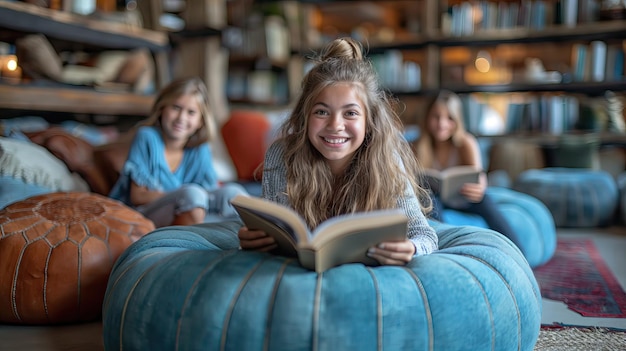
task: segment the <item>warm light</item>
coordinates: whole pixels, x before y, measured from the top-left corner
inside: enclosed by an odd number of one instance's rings
[[[485,51],[480,51],[477,56],[476,60],[475,61],[475,66],[478,71],[482,73],[488,73],[491,67],[491,58],[489,53]]]
[[[3,82],[15,83],[19,83],[21,81],[22,71],[18,64],[18,60],[16,55],[2,55],[0,58],[0,77]]]
[[[12,58],[6,62],[6,66],[8,70],[13,71],[15,71],[16,70],[18,65],[17,64],[17,60]]]
[[[476,69],[480,72],[485,73],[489,71],[490,69],[490,65],[489,61],[485,58],[477,58],[475,62]]]

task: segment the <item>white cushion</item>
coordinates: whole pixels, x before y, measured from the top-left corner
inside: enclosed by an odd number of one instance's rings
[[[29,184],[35,184],[49,188],[54,191],[89,191],[89,187],[85,180],[77,174],[70,172],[66,165],[43,147],[31,142],[10,138],[0,137],[0,175],[20,179]]]

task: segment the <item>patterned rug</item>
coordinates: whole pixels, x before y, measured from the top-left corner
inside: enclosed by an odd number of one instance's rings
[[[621,351],[626,350],[626,331],[619,329],[596,327],[567,326],[555,324],[551,325],[542,326],[534,351]]]
[[[626,294],[604,261],[593,243],[592,239],[582,238],[558,238],[556,253],[550,261],[544,265],[534,269],[535,276],[539,284],[542,296],[548,299],[561,301],[567,304],[568,308],[586,317],[621,318],[626,318]]]

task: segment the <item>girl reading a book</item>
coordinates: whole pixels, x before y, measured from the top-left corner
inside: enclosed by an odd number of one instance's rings
[[[350,38],[340,38],[329,43],[321,52],[316,63],[303,79],[301,93],[291,114],[282,125],[280,136],[268,149],[263,166],[262,197],[293,208],[305,219],[310,228],[314,228],[326,219],[342,214],[370,211],[376,209],[401,208],[409,218],[407,239],[402,241],[382,242],[368,250],[368,255],[382,264],[403,265],[409,262],[414,255],[428,254],[437,249],[438,241],[434,229],[429,226],[424,213],[430,210],[430,200],[427,193],[417,182],[413,176],[419,167],[409,145],[401,135],[401,121],[395,111],[392,99],[381,89],[373,66],[364,56],[361,44]],[[267,251],[277,247],[274,239],[261,231],[242,227],[238,233],[241,249]]]
[[[209,143],[213,138],[216,128],[205,83],[200,78],[194,77],[173,82],[161,90],[153,105],[150,117],[138,126],[122,171],[109,196],[122,202],[136,209],[154,222],[155,226],[160,227],[170,225],[190,225],[204,222],[207,215],[222,217],[237,216],[230,203],[230,199],[238,194],[246,194],[245,190],[238,184],[219,184],[213,162]]]
[[[477,139],[464,129],[462,110],[462,102],[458,95],[450,91],[443,90],[430,102],[425,118],[420,121],[420,136],[414,143],[414,152],[423,167],[441,170],[456,166],[473,166],[483,171],[481,154]],[[436,194],[431,193],[434,206],[431,217],[442,222],[442,211],[446,208],[452,208],[466,212],[480,215],[491,229],[495,230],[510,238],[515,237],[511,228],[495,204],[486,193],[487,183],[486,173],[481,172],[478,183],[465,183],[458,192],[467,200],[461,203],[449,204],[443,203]]]

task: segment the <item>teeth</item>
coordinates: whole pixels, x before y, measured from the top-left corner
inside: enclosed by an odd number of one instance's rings
[[[325,141],[332,144],[336,144],[345,143],[347,140],[347,138],[338,138],[334,139],[324,138]]]

